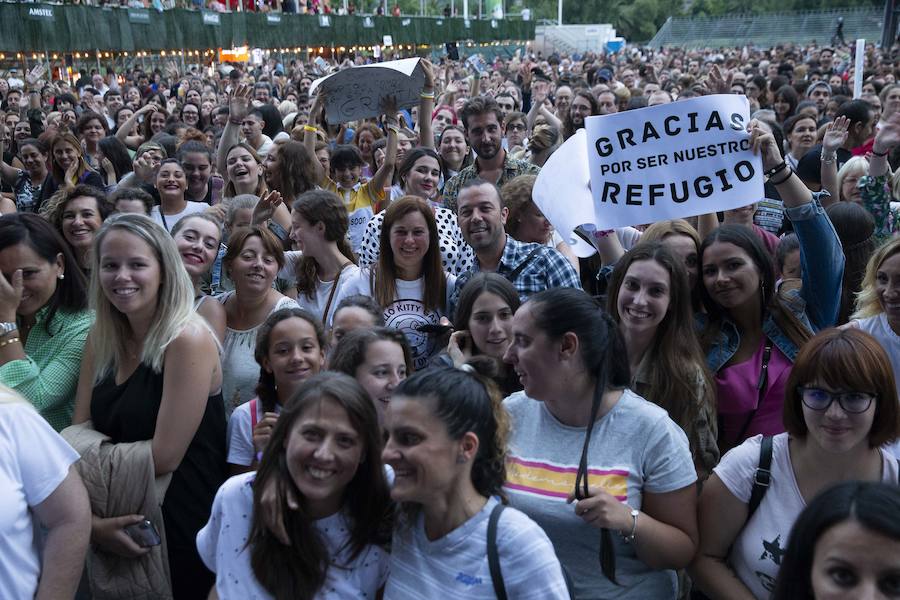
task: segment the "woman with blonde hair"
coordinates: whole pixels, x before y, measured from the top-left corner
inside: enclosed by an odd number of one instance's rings
[[[538,166],[542,167],[550,156],[560,144],[560,133],[559,129],[551,125],[545,124],[539,124],[534,127],[528,143],[528,150],[530,154],[529,162]]]
[[[175,242],[163,228],[144,215],[124,214],[107,219],[96,238],[91,271],[91,303],[97,318],[87,341],[77,390],[74,423],[92,422],[92,427],[115,444],[150,441],[153,476],[172,475],[162,503],[162,523],[151,523],[158,531],[164,529],[174,599],[205,597],[214,580],[200,560],[195,544],[196,534],[208,519],[215,492],[225,478],[225,419],[221,397],[222,375],[216,338],[204,319],[195,312],[193,287],[179,255]],[[94,514],[91,537],[98,549],[134,561],[150,552],[151,544],[141,545],[126,532],[129,525],[144,524],[143,501],[112,515],[114,504],[91,502]],[[137,472],[120,474],[143,482],[144,474]]]
[[[71,188],[79,184],[87,184],[105,190],[105,184],[99,173],[90,168],[83,155],[81,143],[71,132],[65,132],[57,135],[50,143],[50,172],[41,188],[40,194],[37,204],[37,209],[61,188]]]
[[[896,238],[877,249],[868,261],[860,292],[857,296],[855,312],[851,316],[851,320],[846,327],[855,327],[867,332],[875,338],[884,349],[889,358],[898,382],[900,381],[900,326],[900,238]],[[900,382],[896,389],[900,397]]]
[[[684,219],[674,219],[655,222],[646,228],[640,238],[640,242],[660,242],[682,261],[687,272],[692,298],[692,304],[696,312],[700,308],[701,302],[698,286],[699,280],[699,265],[698,261],[699,251],[702,241],[696,229]]]

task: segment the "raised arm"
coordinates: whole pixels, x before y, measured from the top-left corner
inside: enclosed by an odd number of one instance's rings
[[[131,148],[135,142],[135,138],[142,139],[141,136],[128,135],[133,130],[141,118],[151,118],[150,116],[160,108],[154,103],[151,102],[134,112],[118,129],[116,133],[116,138]],[[137,149],[136,145],[133,149]]]
[[[833,121],[827,124],[823,140],[823,147],[821,157],[821,177],[822,189],[828,192],[830,196],[822,198],[821,202],[824,208],[840,201],[840,190],[838,189],[837,178],[836,151],[845,143],[848,136],[849,120],[844,116],[839,116]]]
[[[381,166],[376,172],[369,183],[369,189],[380,194],[385,187],[390,183],[390,177],[396,165],[396,160],[398,144],[399,124],[396,116],[397,112],[396,101],[393,97],[384,99],[383,106],[386,124],[388,131],[388,140],[385,152],[385,159]]]
[[[317,137],[318,127],[325,103],[326,99],[324,92],[320,89],[310,110],[307,124],[304,127],[304,145],[307,150],[314,159],[313,161],[316,175],[316,184],[322,186],[325,180],[328,175],[323,168],[321,164],[315,157],[315,148],[317,141]]]
[[[14,184],[18,176],[19,170],[6,163],[3,159],[3,155],[5,150],[3,141],[0,139],[0,177],[4,183],[12,187]]]
[[[227,186],[228,181],[227,170],[227,155],[229,150],[239,142],[240,124],[249,111],[250,98],[252,93],[252,88],[245,84],[239,84],[229,99],[229,116],[217,149],[216,162],[217,171],[224,178]]]
[[[881,243],[891,238],[898,225],[894,213],[891,209],[890,204],[892,198],[890,176],[890,166],[886,157],[894,147],[900,143],[900,114],[896,113],[889,117],[876,134],[869,162],[869,174],[860,178],[859,182],[862,204],[873,216],[875,220],[875,235],[877,242]]]
[[[813,326],[819,328],[832,326],[837,318],[845,259],[841,245],[833,226],[819,201],[793,172],[790,166],[781,166],[783,161],[772,134],[758,127],[755,120],[751,122],[751,148],[762,155],[763,169],[770,171],[777,167],[781,168],[768,180],[775,186],[784,202],[786,214],[791,220],[800,243],[802,278],[801,294],[806,303],[806,311]]]
[[[434,149],[435,145],[431,116],[434,110],[435,92],[435,86],[434,69],[432,63],[426,59],[422,59],[421,63],[425,75],[425,79],[420,97],[419,112],[419,120],[420,144],[422,147]]]

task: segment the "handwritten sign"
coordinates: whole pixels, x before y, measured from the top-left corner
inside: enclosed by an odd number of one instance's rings
[[[764,198],[762,160],[751,152],[749,142],[749,103],[743,95],[712,95],[643,109],[587,118],[584,126],[550,157],[535,185],[534,200],[561,235],[570,240],[579,240],[572,232],[578,227],[604,230],[702,214],[746,206]],[[580,257],[593,252],[585,242],[573,242]]]
[[[407,108],[418,105],[422,88],[424,84],[424,74],[417,58],[413,58],[361,66],[343,70],[316,80],[310,87],[310,95],[321,87],[321,92],[326,93],[326,117],[329,123],[339,123],[377,116],[383,113],[383,100],[392,96],[396,99],[398,109]]]

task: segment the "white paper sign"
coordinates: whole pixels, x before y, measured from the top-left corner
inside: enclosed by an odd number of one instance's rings
[[[603,230],[691,216],[746,206],[764,198],[762,161],[749,150],[749,103],[743,95],[713,95],[643,109],[587,118],[584,130],[580,130],[551,155],[537,179],[533,194],[535,201],[547,218],[580,256],[589,256],[594,250],[572,233],[578,227]]]
[[[327,95],[326,106],[326,117],[329,123],[339,123],[382,115],[382,103],[385,98],[391,96],[395,97],[398,109],[407,108],[418,105],[422,88],[424,84],[424,73],[419,63],[419,57],[360,66],[343,70],[316,80],[310,87],[310,95],[320,88]]]

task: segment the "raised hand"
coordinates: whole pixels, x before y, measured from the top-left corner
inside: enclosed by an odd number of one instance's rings
[[[277,207],[282,204],[283,200],[281,194],[277,191],[271,191],[259,199],[252,213],[252,224],[257,225],[265,222],[272,218]]]
[[[767,170],[779,165],[783,160],[779,151],[777,143],[772,133],[760,126],[758,121],[754,119],[750,123],[748,130],[750,133],[750,143],[753,153],[761,155],[764,169]]]
[[[900,143],[900,113],[895,112],[882,125],[875,137],[872,149],[873,153],[884,154]]]
[[[36,86],[39,82],[46,71],[45,67],[41,64],[38,64],[25,75],[26,82],[30,86]]]
[[[718,65],[713,64],[710,70],[706,85],[710,92],[714,94],[725,94],[730,93],[733,77],[733,72],[728,72],[727,76],[724,76]]]
[[[229,98],[229,120],[236,124],[243,120],[249,111],[250,100],[252,93],[252,88],[248,85],[243,83],[238,85]]]
[[[422,59],[420,63],[422,67],[425,78],[423,90],[430,91],[434,90],[435,84],[434,68],[432,63],[426,59]]]
[[[833,121],[827,124],[823,140],[823,150],[828,153],[832,154],[845,143],[848,137],[848,132],[850,120],[844,116],[839,116]]]

